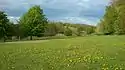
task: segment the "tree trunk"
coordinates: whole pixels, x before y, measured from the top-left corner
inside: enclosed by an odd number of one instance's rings
[[[5,43],[6,41],[6,37],[4,35],[3,40]]]
[[[32,36],[30,36],[30,40],[32,40]]]
[[[19,37],[19,42],[20,40],[20,35]]]

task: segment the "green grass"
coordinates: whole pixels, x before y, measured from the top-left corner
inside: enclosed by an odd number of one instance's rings
[[[19,42],[5,43],[1,43],[0,46],[0,70],[124,70],[125,68],[125,36],[90,36],[86,37],[81,37],[66,39],[45,40],[41,41],[33,41]]]

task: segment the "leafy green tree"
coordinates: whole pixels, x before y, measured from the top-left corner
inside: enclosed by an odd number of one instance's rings
[[[96,32],[98,34],[104,34],[104,22],[105,24],[104,20],[100,20],[102,21],[97,25]]]
[[[115,0],[114,2],[113,0],[113,5],[114,5],[117,11],[117,20],[115,22],[115,27],[114,25],[115,30],[115,34],[119,34],[117,35],[121,34],[125,34],[125,20],[124,22],[125,18],[125,0]]]
[[[20,22],[23,29],[24,27],[24,31],[27,31],[24,33],[27,33],[28,37],[29,35],[31,40],[32,40],[32,36],[43,36],[44,34],[47,23],[48,22],[46,17],[45,16],[43,12],[43,9],[39,8],[41,7],[36,5],[34,6],[28,10],[29,11],[25,13],[20,19]]]
[[[121,34],[125,34],[125,21],[124,23],[125,17],[125,0],[112,0],[111,4],[109,4],[111,5],[107,7],[106,12],[103,18],[104,22],[103,20],[103,23],[101,22],[103,25],[103,33],[106,34],[119,34],[117,35]]]
[[[6,31],[7,33],[6,32],[7,37],[10,37],[15,36],[15,32],[14,25],[12,22],[8,22]]]
[[[4,43],[6,41],[7,31],[6,32],[8,25],[7,25],[9,21],[10,20],[6,17],[8,16],[4,13],[6,12],[0,11],[0,36],[4,39]]]
[[[106,11],[104,16],[100,23],[99,22],[99,27],[96,28],[101,29],[97,31],[102,31],[100,32],[107,35],[111,34],[114,34],[115,32],[116,23],[115,25],[118,15],[118,11],[116,10],[116,6],[115,8],[113,1],[109,6],[106,7]]]
[[[22,38],[26,37],[24,34],[23,29],[22,31],[21,26],[18,22],[18,24],[15,24],[11,22],[10,26],[8,27],[11,29],[8,29],[8,32],[12,32],[10,33],[11,35],[9,36],[16,36],[18,39],[19,40]]]
[[[72,31],[72,35],[74,36],[77,36],[78,35],[77,28],[75,27],[69,26],[71,27],[67,27]]]
[[[82,27],[78,27],[77,30],[77,35],[80,36],[81,36],[81,34],[83,30],[83,28]]]
[[[115,21],[117,18],[116,10],[115,10],[114,6],[110,5],[112,6],[108,6],[106,10],[106,12],[104,16],[104,23],[105,21],[104,26],[104,34],[113,34],[114,32],[114,25]]]
[[[63,23],[59,22],[56,23],[57,32],[61,34],[65,33],[64,32],[64,27]]]
[[[125,5],[121,6],[116,9],[119,11],[118,14],[117,20],[115,22],[115,26],[114,27],[115,29],[115,33],[118,34],[125,34]]]
[[[20,24],[14,24],[14,28],[15,36],[17,36],[19,39],[19,41],[21,37],[24,37],[24,34],[21,28]]]
[[[86,27],[86,32],[87,34],[91,34],[95,32],[95,31],[93,27],[88,27],[87,29]]]
[[[72,30],[69,28],[67,26],[64,32],[64,35],[68,36],[72,36]]]
[[[57,33],[57,29],[56,24],[52,23],[49,23],[47,26],[47,27],[44,34],[46,35],[44,36],[55,36]]]

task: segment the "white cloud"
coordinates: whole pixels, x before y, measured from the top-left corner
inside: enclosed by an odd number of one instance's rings
[[[20,17],[18,17],[8,16],[8,19],[10,19],[10,21],[15,23],[16,24],[17,23],[17,19],[18,21]]]
[[[48,17],[51,21],[51,18],[55,20],[59,20],[58,21],[62,20],[78,23],[85,23],[89,24],[90,22],[90,24],[97,23],[99,19],[98,15],[102,16],[103,14],[102,12],[100,15],[100,11],[103,12],[105,8],[106,5],[108,4],[109,0],[36,0],[38,1],[34,0],[0,0],[0,9],[5,10],[8,14],[10,19],[13,20],[17,19],[17,17],[19,17],[21,15],[28,9],[33,5],[39,5],[46,11],[48,9],[49,9],[47,13],[45,11],[46,15],[50,16]],[[54,13],[54,15],[52,12],[54,12],[51,10],[57,10]],[[52,13],[51,16],[47,14],[51,13]],[[90,19],[91,16],[94,19]],[[89,17],[85,16],[88,15],[89,15]],[[57,11],[60,10],[62,11]],[[58,14],[58,18],[57,16]],[[62,19],[59,19],[60,18]]]
[[[80,23],[80,24],[96,25],[95,23],[97,23],[99,20],[98,18],[89,18],[92,19],[92,20],[90,20],[86,18],[82,18],[82,17],[66,17],[64,19],[60,19],[60,21],[62,21],[62,22]],[[93,20],[93,21],[92,21]]]

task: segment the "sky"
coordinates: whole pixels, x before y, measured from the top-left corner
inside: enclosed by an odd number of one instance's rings
[[[15,20],[19,19],[21,15],[25,13],[30,8],[35,5],[40,5],[44,12],[45,15],[46,13],[46,16],[49,20],[54,21],[60,21],[65,22],[78,23],[85,24],[96,25],[102,17],[104,15],[105,9],[109,2],[109,0],[0,0],[0,10],[1,10],[5,11],[8,15],[8,17],[10,20],[15,22]]]

